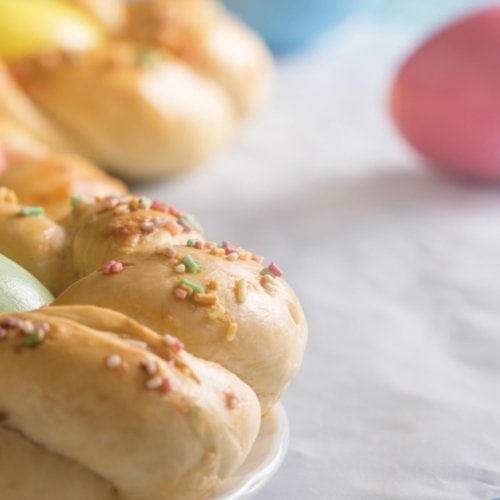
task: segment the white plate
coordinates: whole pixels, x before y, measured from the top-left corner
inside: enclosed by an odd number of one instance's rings
[[[269,481],[279,468],[287,452],[289,440],[289,424],[285,409],[279,402],[263,420],[259,434],[252,450],[243,465],[230,477],[226,480],[216,496],[217,500],[236,500],[249,499]]]

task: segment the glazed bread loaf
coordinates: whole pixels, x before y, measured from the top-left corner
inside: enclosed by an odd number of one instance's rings
[[[121,272],[107,274],[101,270],[95,272],[73,284],[56,299],[55,304],[92,304],[110,308],[128,315],[155,330],[169,332],[181,339],[189,351],[201,358],[217,362],[240,377],[255,391],[265,414],[279,398],[289,382],[297,373],[301,364],[307,336],[307,328],[304,314],[294,293],[282,278],[274,277],[272,273],[253,260],[228,260],[226,253],[212,253],[212,246],[201,249],[184,246],[175,246],[172,258],[164,255],[130,259]]]
[[[143,47],[120,43],[110,43],[96,50],[78,54],[57,52],[20,61],[11,66],[19,84],[31,99],[63,130],[78,152],[115,173],[131,179],[146,179],[181,171],[197,164],[225,144],[232,134],[235,118],[230,100],[218,85],[197,72],[184,62],[169,55]]]
[[[133,196],[111,196],[92,203],[80,202],[59,225],[44,216],[23,216],[18,205],[6,203],[4,210],[0,204],[0,251],[28,269],[56,294],[62,292],[56,300],[56,304],[91,304],[110,308],[125,313],[157,331],[172,333],[180,338],[192,353],[204,359],[217,362],[236,374],[253,388],[265,414],[279,398],[300,367],[307,337],[307,326],[302,309],[292,290],[281,276],[281,270],[274,264],[264,267],[253,254],[226,242],[221,246],[202,240],[195,221],[172,207]]]
[[[220,4],[212,0],[147,0],[128,4],[129,13],[123,36],[134,41],[152,45],[171,52],[219,83],[231,98],[239,114],[244,116],[258,108],[269,94],[273,72],[272,57],[259,37],[222,8]]]
[[[1,498],[8,500],[27,498],[35,485],[43,483],[50,499],[85,498],[134,500],[198,499],[212,491],[242,463],[254,442],[260,425],[260,409],[252,390],[234,375],[217,365],[200,360],[187,353],[180,342],[172,336],[161,336],[118,313],[91,307],[47,308],[32,313],[0,314],[0,403],[1,419],[0,464],[4,466],[8,452],[14,455],[17,468],[10,479],[0,479],[0,487],[7,482]],[[14,478],[23,478],[29,474],[32,485],[16,484]],[[74,481],[64,496],[56,496],[66,487],[69,477]],[[40,473],[50,474],[43,482]]]
[[[164,249],[165,245],[186,243],[189,238],[200,238],[200,228],[193,217],[171,206],[132,195],[118,195],[88,200],[84,197],[73,199],[75,207],[59,224],[44,214],[40,207],[21,206],[12,192],[4,189],[3,201],[0,195],[0,252],[20,264],[46,285],[56,295],[79,278],[88,274],[113,259],[126,259],[135,255],[149,255]]]
[[[45,155],[40,158],[21,161],[17,161],[14,168],[10,168],[0,175],[0,184],[16,192],[20,201],[24,205],[43,207],[47,215],[56,220],[60,219],[71,211],[71,201],[75,202],[76,196],[85,198],[99,196],[103,197],[107,195],[126,193],[128,189],[122,182],[109,176],[90,162],[80,157],[73,155]]]

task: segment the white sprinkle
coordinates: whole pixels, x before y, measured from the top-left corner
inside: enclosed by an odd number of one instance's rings
[[[175,266],[175,272],[181,274],[185,272],[186,270],[186,269],[185,265],[181,263]]]
[[[147,374],[151,376],[156,374],[157,372],[157,366],[156,362],[152,359],[148,359],[148,360],[144,362],[144,370],[145,370]]]
[[[141,230],[145,232],[150,232],[154,231],[156,227],[154,221],[150,220],[146,220],[142,222],[140,226]]]
[[[146,381],[146,388],[152,390],[157,389],[162,386],[163,382],[163,381],[162,377],[158,376],[154,376],[156,377],[151,378]]]
[[[228,254],[226,258],[230,261],[234,261],[238,260],[239,256],[237,252],[232,252]]]
[[[24,333],[28,335],[33,334],[35,330],[35,326],[33,322],[29,320],[24,320],[26,321],[23,321],[21,328],[23,332]]]
[[[114,354],[109,356],[106,359],[106,366],[109,368],[116,368],[122,365],[122,359],[118,354]]]
[[[148,348],[148,344],[145,342],[140,340],[134,339],[125,339],[127,343],[128,343],[133,346],[138,347],[143,349],[147,349]]]

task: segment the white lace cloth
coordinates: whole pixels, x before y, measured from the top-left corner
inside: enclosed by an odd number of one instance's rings
[[[300,296],[309,318],[310,341],[302,372],[284,399],[292,425],[291,448],[285,464],[272,483],[257,496],[263,500],[345,499],[350,500],[463,500],[500,498],[500,189],[465,185],[426,170],[395,133],[386,114],[384,97],[395,65],[416,38],[416,31],[377,24],[374,20],[356,18],[315,49],[280,62],[275,98],[267,110],[248,125],[231,149],[202,169],[166,184],[144,187],[142,191],[196,213],[212,239],[228,239],[277,261]]]

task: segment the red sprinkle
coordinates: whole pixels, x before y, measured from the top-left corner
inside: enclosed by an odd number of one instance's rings
[[[231,254],[229,253],[234,253],[238,252],[238,247],[235,246],[230,244],[228,244],[225,246],[224,247],[226,255]]]
[[[110,261],[106,263],[103,267],[100,268],[100,272],[107,275],[119,273],[123,271],[124,267],[122,263],[118,261],[114,260],[110,260]]]
[[[195,248],[198,249],[202,249],[204,248],[204,244],[201,240],[197,240],[195,244]]]
[[[157,211],[164,212],[162,213],[166,213],[168,212],[168,208],[161,202],[157,200],[154,200],[151,205],[151,209]]]
[[[162,383],[162,384],[160,387],[161,392],[162,392],[165,394],[167,394],[171,392],[172,390],[172,385],[170,379],[166,377],[164,377]]]
[[[188,295],[188,291],[183,288],[178,287],[174,289],[174,293],[176,297],[182,300],[186,299]]]
[[[165,334],[163,337],[163,341],[167,346],[171,348],[174,353],[176,353],[180,351],[185,347],[183,343],[180,340],[173,336],[169,334]]]
[[[275,263],[271,263],[268,267],[269,271],[275,276],[277,277],[281,277],[283,276],[283,272],[280,267],[276,264]]]

